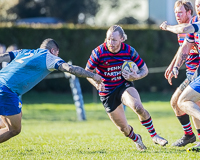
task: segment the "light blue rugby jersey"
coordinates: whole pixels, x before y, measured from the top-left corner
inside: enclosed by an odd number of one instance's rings
[[[58,69],[59,65],[66,62],[59,57],[55,56],[45,49],[29,50],[31,49],[21,49],[23,50],[18,50],[10,52],[9,53],[11,58],[11,62],[5,67],[0,71],[0,83],[1,83],[6,86],[11,90],[19,95],[21,95],[25,93],[35,86],[37,84],[43,79],[50,73],[53,71]]]

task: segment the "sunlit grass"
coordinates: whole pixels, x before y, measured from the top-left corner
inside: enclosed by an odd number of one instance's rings
[[[128,123],[134,127],[134,131],[142,136],[144,142],[148,149],[144,152],[137,151],[133,142],[129,139],[123,136],[109,119],[103,107],[100,103],[85,103],[86,121],[78,121],[75,108],[71,99],[71,95],[49,94],[29,93],[23,97],[23,110],[22,131],[19,135],[0,145],[1,154],[0,155],[0,159],[26,160],[31,159],[43,160],[50,159],[64,159],[89,160],[93,159],[106,160],[128,160],[132,159],[137,160],[159,160],[163,159],[170,160],[184,159],[182,160],[200,159],[199,153],[187,153],[186,149],[194,144],[191,144],[185,147],[177,148],[171,146],[172,143],[183,135],[183,131],[170,106],[167,100],[170,96],[154,95],[141,94],[144,101],[143,105],[151,114],[155,128],[158,134],[168,139],[169,143],[166,147],[161,147],[153,143],[147,131],[140,123],[135,113],[133,113],[128,107],[126,110],[126,114],[128,121]],[[91,98],[91,95],[87,97]],[[148,101],[152,99],[154,101]],[[88,98],[86,101],[89,102]],[[196,133],[195,128],[194,131]]]

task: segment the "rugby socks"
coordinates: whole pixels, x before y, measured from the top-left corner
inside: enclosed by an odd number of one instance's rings
[[[144,121],[141,121],[141,124],[146,127],[146,128],[150,134],[151,137],[154,137],[156,134],[157,136],[157,134],[153,126],[153,123],[151,117],[150,118]]]
[[[133,129],[130,125],[131,129],[130,134],[126,137],[128,137],[134,141],[135,143],[138,139],[138,137],[133,131]]]
[[[197,129],[198,137],[200,140],[200,129]]]
[[[191,124],[189,119],[189,115],[185,114],[181,116],[177,116],[177,117],[179,120],[181,124],[184,131],[184,134],[188,136],[193,135],[194,134],[192,130]]]

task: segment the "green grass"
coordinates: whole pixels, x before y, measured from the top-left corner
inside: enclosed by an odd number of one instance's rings
[[[166,138],[170,143],[165,147],[161,147],[153,143],[147,131],[140,123],[135,113],[133,113],[128,107],[126,110],[126,114],[129,124],[133,126],[135,132],[141,134],[144,142],[148,149],[144,152],[140,152],[136,150],[135,145],[131,140],[123,136],[109,119],[101,103],[91,103],[92,95],[84,95],[85,107],[87,121],[77,121],[75,107],[73,103],[72,96],[67,94],[38,93],[30,92],[23,96],[23,110],[22,131],[19,135],[0,145],[0,159],[4,160],[8,159],[19,160],[38,160],[55,159],[60,160],[64,159],[69,160],[137,160],[159,160],[163,159],[170,160],[185,160],[200,159],[200,153],[187,153],[186,149],[194,144],[190,144],[185,147],[178,148],[170,146],[172,143],[183,135],[183,131],[170,106],[169,101],[172,94],[162,94],[158,93],[152,94],[141,94],[141,98],[144,106],[151,114],[157,133]],[[195,129],[192,130],[196,133]]]

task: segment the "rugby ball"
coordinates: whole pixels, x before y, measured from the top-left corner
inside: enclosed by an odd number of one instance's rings
[[[122,66],[122,73],[124,69],[125,70],[127,70],[125,71],[131,72],[130,68],[132,68],[137,74],[139,70],[137,65],[135,64],[137,63],[133,63],[135,62],[128,60],[130,61],[125,61]]]

